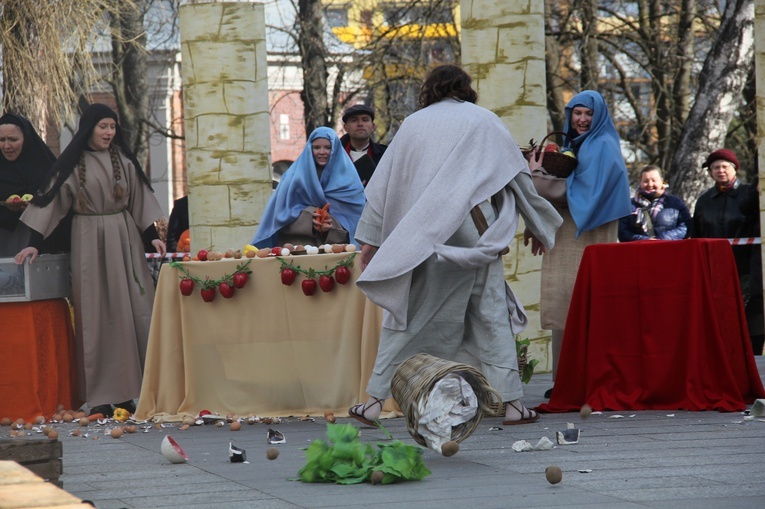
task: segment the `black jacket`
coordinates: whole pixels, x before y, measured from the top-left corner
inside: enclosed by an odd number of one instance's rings
[[[387,149],[387,145],[374,142],[370,140],[370,146],[371,152],[370,156],[375,166],[378,164],[386,149]],[[346,133],[340,139],[342,145],[345,151],[350,155],[350,135]],[[366,180],[368,183],[368,176],[363,173],[358,160],[354,164],[362,181]]]
[[[702,193],[697,200],[693,216],[693,226],[692,237],[699,238],[735,238],[740,236],[741,230],[747,219],[740,209],[740,204],[751,187],[738,181],[731,190],[721,191],[715,186]],[[749,270],[749,255],[751,250],[750,246],[733,246],[733,252],[740,276],[748,274]]]

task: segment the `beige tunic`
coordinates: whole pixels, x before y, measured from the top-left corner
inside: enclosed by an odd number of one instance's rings
[[[614,221],[598,227],[593,230],[582,232],[578,239],[576,237],[576,225],[569,211],[566,207],[555,206],[557,210],[564,220],[562,226],[556,231],[555,247],[543,255],[541,278],[540,307],[541,328],[551,330],[564,330],[572,294],[584,249],[591,244],[617,242],[618,226],[618,221]]]
[[[139,397],[154,295],[154,287],[144,255],[141,233],[163,215],[155,196],[139,179],[130,160],[122,156],[123,171],[120,185],[126,190],[124,198],[116,203],[113,194],[114,179],[109,151],[95,152],[86,151],[84,155],[86,168],[85,187],[86,209],[78,212],[73,221],[71,258],[72,292],[75,318],[77,360],[81,397],[91,407],[102,404],[117,403]],[[80,186],[76,170],[65,182],[52,202],[46,207],[29,206],[20,220],[46,237],[75,204]]]

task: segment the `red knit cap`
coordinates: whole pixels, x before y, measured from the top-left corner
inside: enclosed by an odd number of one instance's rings
[[[720,149],[710,153],[705,162],[702,166],[702,168],[706,168],[716,161],[720,160],[724,160],[729,162],[735,165],[736,169],[740,168],[739,162],[734,152],[728,149]]]

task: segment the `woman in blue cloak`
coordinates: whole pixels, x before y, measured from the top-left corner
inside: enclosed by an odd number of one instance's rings
[[[563,151],[572,150],[579,161],[573,172],[565,179],[557,178],[544,172],[544,152],[540,146],[539,160],[532,156],[529,163],[538,193],[549,199],[563,218],[563,224],[556,233],[555,247],[547,252],[528,230],[524,234],[525,243],[532,239],[532,251],[534,255],[543,253],[540,310],[541,327],[552,331],[553,381],[556,373],[570,301],[583,251],[589,245],[617,241],[619,219],[631,213],[629,179],[621,150],[619,137],[602,95],[589,89],[574,96],[567,105],[564,131],[568,136],[564,142]],[[544,394],[548,399],[552,393],[551,388]]]
[[[310,245],[333,244],[355,242],[354,237],[357,224],[365,203],[364,190],[353,163],[343,149],[336,133],[328,127],[319,127],[312,132],[302,153],[284,174],[267,205],[252,244],[259,248],[281,246],[287,243],[298,245]],[[328,214],[316,213],[317,209],[324,209]]]

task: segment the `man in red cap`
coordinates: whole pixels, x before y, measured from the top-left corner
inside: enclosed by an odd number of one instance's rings
[[[748,231],[747,217],[742,211],[742,203],[749,193],[757,191],[750,185],[741,183],[737,176],[737,170],[741,167],[734,152],[728,149],[720,149],[710,153],[703,165],[708,171],[715,185],[701,194],[696,203],[693,219],[693,229],[692,236],[698,238],[735,238],[749,235],[742,232]],[[747,309],[747,319],[750,337],[756,354],[762,354],[763,334],[763,318],[762,301],[750,298],[750,289],[762,288],[749,278],[753,257],[760,258],[759,246],[742,245],[733,247],[733,252],[742,286],[742,291]]]
[[[348,108],[342,116],[343,126],[346,133],[340,140],[342,145],[354,163],[362,183],[365,187],[387,147],[387,145],[376,143],[371,140],[372,135],[376,127],[374,123],[375,113],[371,107],[361,104],[357,104]]]

